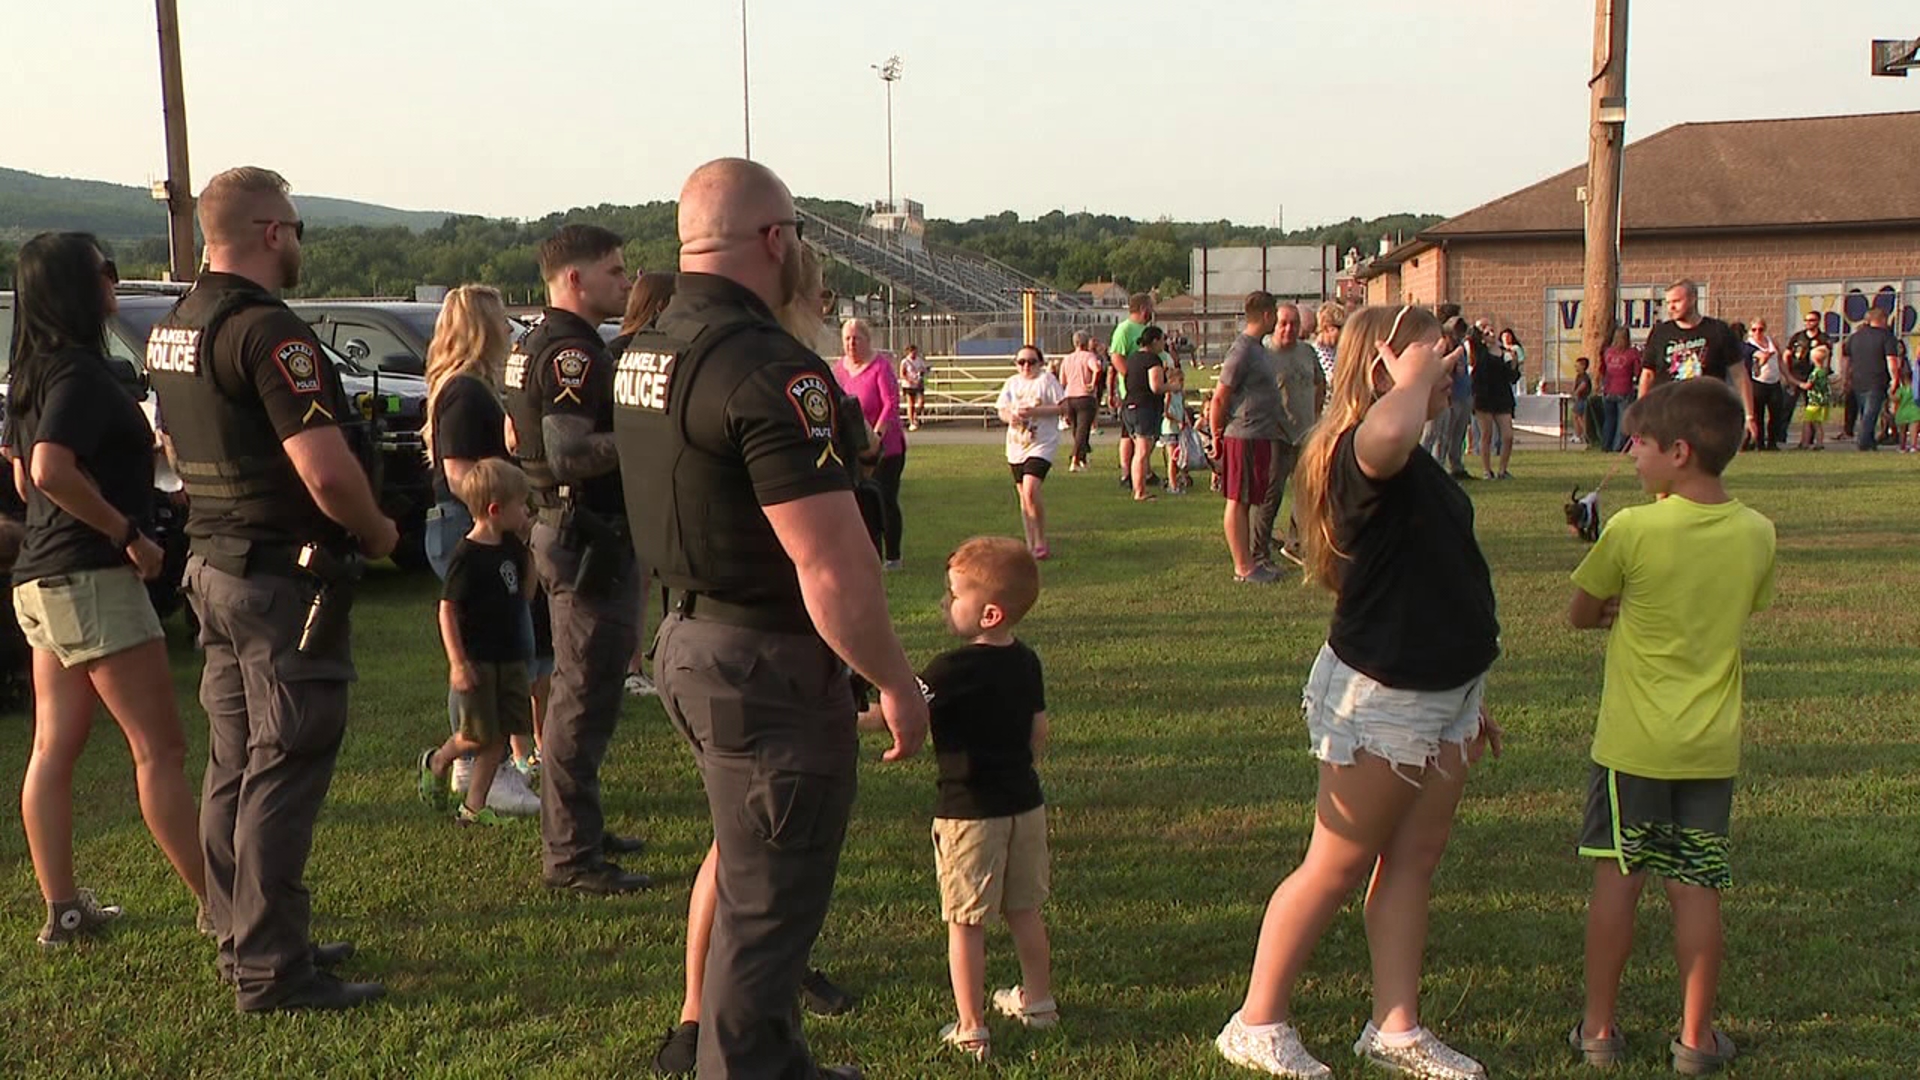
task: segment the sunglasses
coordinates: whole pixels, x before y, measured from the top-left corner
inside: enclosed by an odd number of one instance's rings
[[[1039,365],[1041,361],[1035,358],[1020,358],[1015,361],[1017,366],[1026,367]]]
[[[792,227],[796,240],[804,240],[805,221],[797,219],[784,219],[762,226],[757,232],[764,234],[785,226]]]
[[[297,219],[292,220],[276,219],[252,219],[252,223],[257,224],[286,226],[291,228],[297,240],[304,240],[304,221]]]
[[[101,273],[109,283],[117,284],[121,281],[116,262],[112,259],[104,259],[100,268]]]

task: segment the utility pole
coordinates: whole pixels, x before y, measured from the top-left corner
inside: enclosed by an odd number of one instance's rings
[[[180,49],[180,37],[176,0],[156,0],[167,166],[167,179],[153,186],[153,197],[167,204],[169,219],[170,276],[176,282],[194,281],[198,263],[195,246],[194,205],[189,172],[188,148]]]
[[[1619,306],[1621,188],[1626,106],[1628,0],[1596,0],[1593,72],[1589,80],[1591,95],[1591,122],[1588,178],[1585,190],[1585,260],[1582,343],[1584,354],[1597,363],[1614,332]]]

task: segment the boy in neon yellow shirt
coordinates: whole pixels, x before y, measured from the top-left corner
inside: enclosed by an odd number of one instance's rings
[[[1741,632],[1748,617],[1772,602],[1776,537],[1772,522],[1728,495],[1720,475],[1740,447],[1745,426],[1744,405],[1720,380],[1701,379],[1658,386],[1629,410],[1625,423],[1641,484],[1658,501],[1618,512],[1575,573],[1569,618],[1574,628],[1610,628],[1581,854],[1597,859],[1586,937],[1586,1010],[1568,1040],[1593,1066],[1613,1066],[1625,1055],[1615,1015],[1620,979],[1631,950],[1635,908],[1648,873],[1664,878],[1675,922],[1675,946],[1684,988],[1683,1026],[1670,1047],[1674,1069],[1691,1076],[1715,1072],[1734,1056],[1734,1044],[1711,1025],[1724,946],[1718,892],[1732,882],[1727,861],[1732,788],[1739,757],[1742,693]]]

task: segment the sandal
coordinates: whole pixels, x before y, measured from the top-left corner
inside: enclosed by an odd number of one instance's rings
[[[983,1026],[976,1029],[961,1029],[957,1021],[947,1025],[941,1029],[940,1038],[942,1042],[951,1046],[980,1062],[986,1062],[990,1056],[991,1039],[989,1029]]]
[[[1587,1065],[1598,1068],[1612,1068],[1625,1059],[1625,1037],[1617,1028],[1612,1035],[1601,1037],[1587,1037],[1582,1034],[1583,1021],[1578,1020],[1570,1031],[1567,1039],[1569,1046],[1582,1054]]]
[[[1048,545],[1042,544],[1032,549],[1032,554],[1035,560],[1040,561],[1044,561],[1050,557],[1050,549]]]
[[[1027,1001],[1023,987],[1015,986],[993,992],[991,1000],[996,1011],[1030,1029],[1042,1030],[1054,1027],[1059,1019],[1056,1001],[1051,997],[1031,1002]]]
[[[1711,1051],[1688,1047],[1676,1037],[1670,1044],[1673,1070],[1683,1075],[1698,1076],[1711,1074],[1721,1070],[1736,1057],[1736,1048],[1731,1039],[1717,1029],[1713,1029],[1714,1047]]]

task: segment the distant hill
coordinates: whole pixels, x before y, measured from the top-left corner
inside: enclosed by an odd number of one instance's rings
[[[0,168],[0,237],[19,242],[34,233],[50,229],[89,230],[109,240],[131,240],[163,236],[166,231],[165,213],[144,188],[98,181],[44,176],[19,170]],[[401,226],[417,233],[437,227],[451,215],[443,211],[411,211],[349,200],[300,195],[298,201],[302,217],[314,226],[357,225],[379,227]]]

